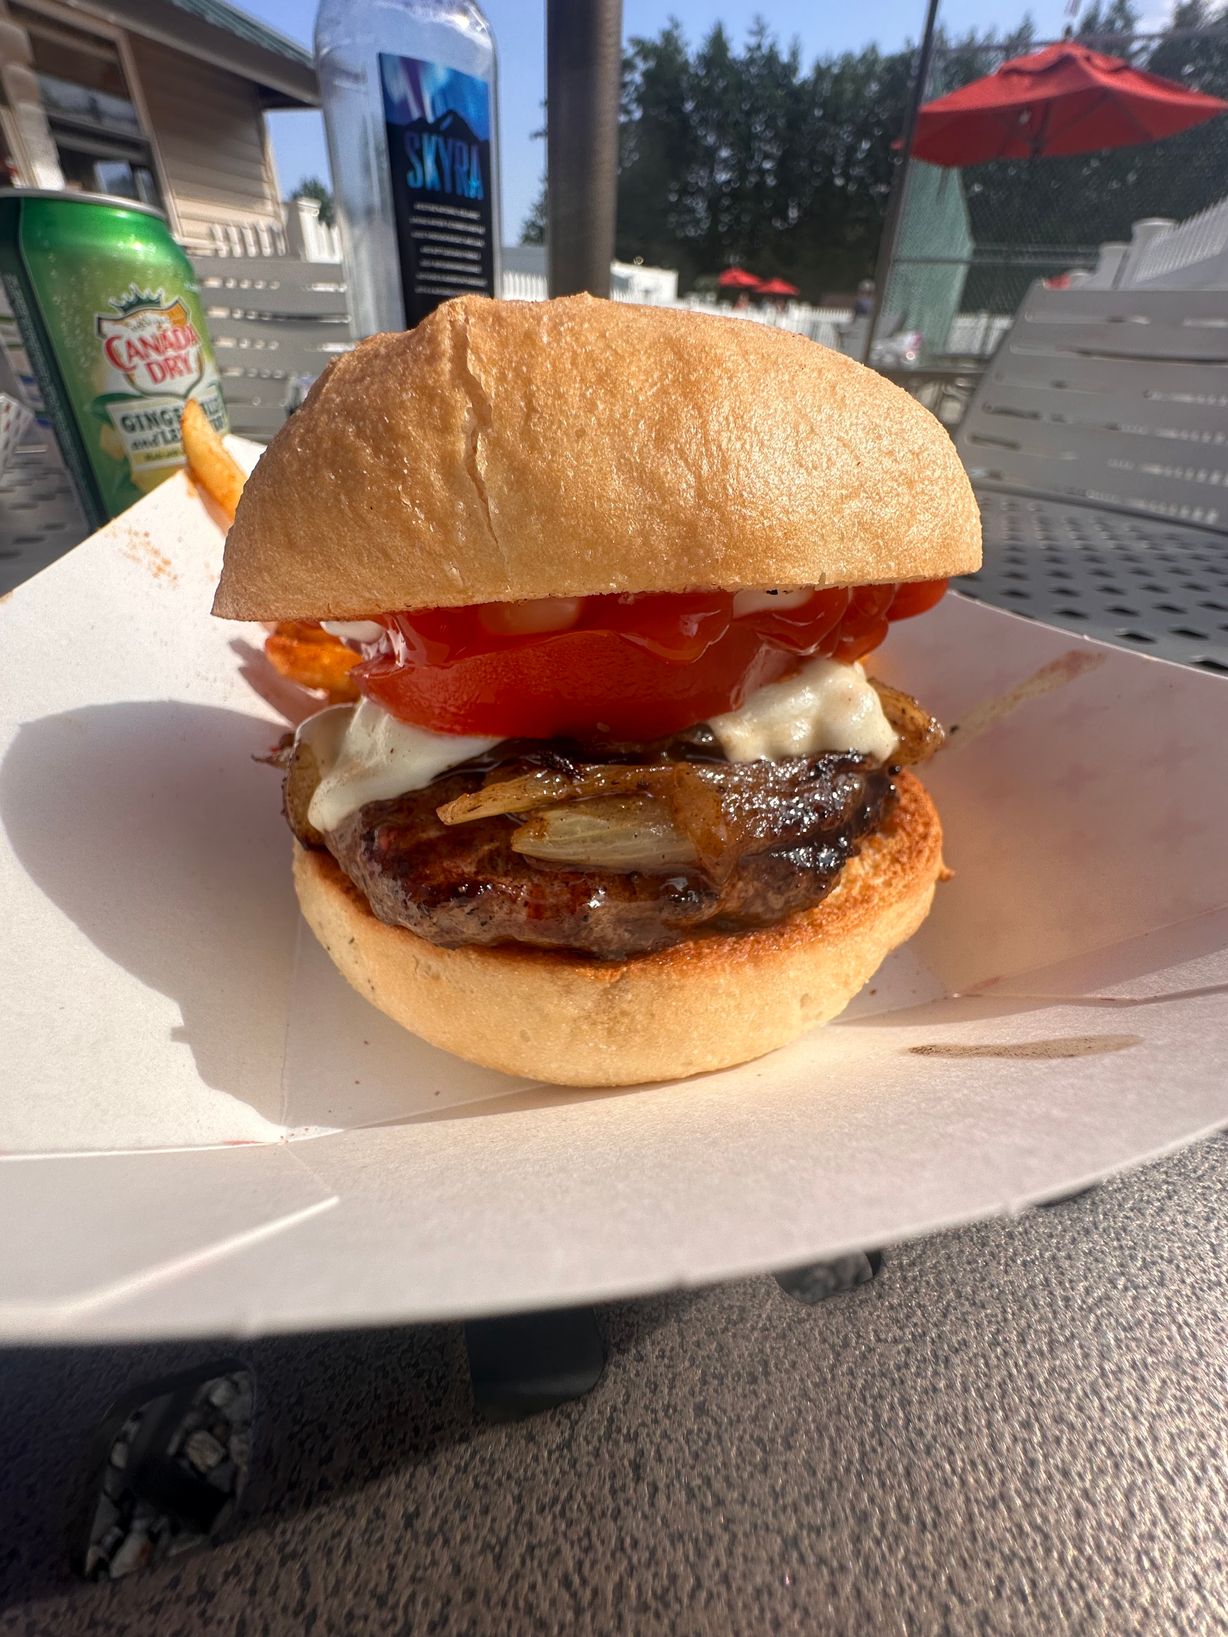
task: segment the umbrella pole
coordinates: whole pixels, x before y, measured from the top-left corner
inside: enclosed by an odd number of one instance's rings
[[[615,235],[618,160],[622,0],[547,0],[547,247],[550,296],[587,292],[608,297]]]
[[[1052,104],[1045,108],[1038,130],[1032,140],[1031,149],[1025,163],[1024,175],[1014,214],[1016,226],[1022,225],[1026,233],[1028,229],[1027,210],[1036,203],[1037,183],[1037,164],[1042,157],[1052,121]],[[1012,303],[1009,291],[1010,264],[1006,255],[1002,255],[995,280],[994,299],[990,317],[1000,301],[1006,311],[1005,316],[1012,319],[1022,304],[1022,295],[1018,303]],[[1008,254],[1012,246],[1002,246]]]
[[[988,337],[996,318],[1010,313],[1009,279],[1013,264],[1011,259],[1013,251],[1018,247],[1016,241],[1000,236],[992,285],[986,300],[987,321],[982,333],[982,351],[988,354]],[[1033,178],[1035,173],[1036,155],[1034,150],[1024,162],[1024,173],[1021,184],[1015,196],[1014,208],[1010,212],[1010,231],[1017,233],[1021,225],[1026,229],[1026,209],[1033,191]]]
[[[902,138],[901,162],[891,191],[877,258],[875,296],[866,333],[862,362],[869,363],[883,309],[901,223],[912,159],[912,150],[920,107],[924,98],[933,52],[939,0],[929,0],[915,78],[912,88]]]
[[[1053,106],[1050,102],[1044,109],[1037,129],[1032,138],[1014,216],[1016,225],[1022,224],[1027,231],[1027,208],[1035,204],[1037,187],[1036,170],[1038,162],[1044,155],[1044,147],[1049,138],[1053,117]],[[1008,284],[1009,264],[1005,255],[1000,258],[998,270],[994,283],[994,302],[990,310],[992,322],[993,307],[1001,296],[1004,284]],[[1018,303],[1012,304],[1008,288],[1003,304],[1007,310],[1006,315],[1012,320],[1022,303],[1022,295]],[[1003,245],[1004,250],[1011,248]]]

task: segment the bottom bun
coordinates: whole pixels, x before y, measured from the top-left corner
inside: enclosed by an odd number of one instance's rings
[[[295,846],[294,873],[299,902],[311,929],[352,987],[394,1020],[434,1045],[484,1066],[550,1083],[605,1087],[684,1077],[750,1060],[789,1042],[840,1013],[893,949],[914,933],[927,915],[942,868],[942,835],[938,814],[920,782],[905,773],[898,780],[899,798],[885,823],[845,867],[835,889],[819,906],[773,927],[742,934],[704,936],[618,964],[530,948],[440,947],[379,920],[328,852]]]

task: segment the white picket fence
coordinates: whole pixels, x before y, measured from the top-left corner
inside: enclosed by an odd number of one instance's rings
[[[986,358],[992,355],[998,343],[1012,323],[1012,316],[986,311],[956,314],[949,330],[945,348],[938,349],[960,357]]]
[[[695,298],[689,298],[670,304],[690,310],[701,312],[716,312],[796,333],[834,349],[840,349],[842,330],[853,321],[851,308],[823,308],[792,301],[782,308],[746,308],[738,310]]]
[[[1203,290],[1228,288],[1228,196],[1181,223],[1162,218],[1145,218],[1133,224],[1131,242],[1102,244],[1096,269],[1073,277],[1071,285],[1087,289],[1130,289],[1134,288]]]
[[[1131,269],[1134,286],[1162,286],[1166,288],[1220,288],[1228,286],[1228,197],[1181,223],[1167,224],[1166,230],[1155,233],[1140,251]]]
[[[544,299],[546,292],[546,279],[544,275],[512,269],[504,268],[501,273],[500,286],[500,293],[503,299],[522,301],[534,301]]]
[[[852,320],[852,311],[847,308],[820,308],[792,301],[783,309],[734,309],[697,296],[668,299],[652,299],[639,291],[625,291],[614,288],[611,293],[612,299],[620,303],[653,305],[681,310],[719,313],[799,333],[831,347],[838,347],[840,330]],[[503,299],[529,301],[545,300],[549,294],[546,274],[504,268],[499,288]]]

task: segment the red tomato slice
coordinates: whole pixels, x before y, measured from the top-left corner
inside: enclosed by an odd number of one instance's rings
[[[675,732],[741,705],[753,690],[786,674],[803,657],[823,653],[851,662],[879,644],[895,611],[896,586],[817,591],[801,605],[777,610],[769,605],[737,617],[731,592],[594,597],[394,614],[382,618],[390,639],[386,650],[363,662],[352,672],[360,691],[401,719],[442,733],[505,737],[648,740]]]
[[[905,582],[898,586],[890,610],[890,620],[913,617],[934,607],[946,592],[948,584],[947,580]]]

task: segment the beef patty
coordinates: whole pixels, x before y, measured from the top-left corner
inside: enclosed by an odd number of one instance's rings
[[[492,770],[490,760],[459,767],[422,790],[364,806],[322,838],[296,830],[307,843],[323,841],[380,919],[442,946],[516,944],[568,950],[614,961],[663,948],[695,934],[736,932],[769,925],[816,905],[828,894],[861,838],[878,827],[895,796],[889,770],[851,753],[734,765],[716,758],[702,731],[653,750],[653,765],[685,763],[692,782],[675,812],[695,797],[709,837],[719,833],[720,849],[699,847],[700,864],[658,872],[567,867],[532,860],[511,846],[520,819],[503,814],[448,826],[437,817],[439,807],[487,784],[492,777],[522,773],[535,764],[524,756]],[[576,760],[553,753],[535,763],[576,768]],[[607,763],[629,763],[633,752],[606,751]]]

